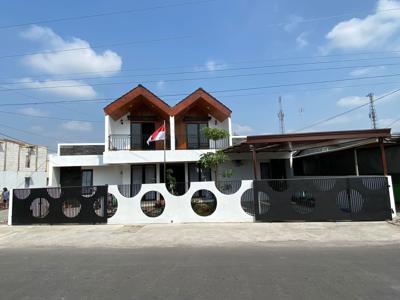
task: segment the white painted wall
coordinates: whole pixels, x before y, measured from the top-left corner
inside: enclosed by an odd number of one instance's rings
[[[118,187],[114,185],[109,187],[109,193],[113,194],[117,199],[118,203],[118,208],[115,215],[108,220],[108,224],[135,224],[158,223],[178,223],[201,222],[253,222],[254,218],[248,214],[242,209],[240,201],[243,193],[252,187],[252,181],[243,181],[239,190],[235,193],[231,195],[227,195],[220,192],[215,186],[214,182],[193,182],[185,195],[181,196],[172,196],[167,190],[164,184],[143,184],[139,193],[134,198],[126,198],[119,193]],[[200,216],[195,213],[191,206],[191,198],[194,193],[202,188],[211,191],[217,197],[217,207],[214,213],[209,216]],[[149,217],[144,214],[140,205],[142,196],[148,191],[158,191],[164,196],[165,202],[165,208],[162,214],[157,217]]]
[[[124,116],[119,119],[115,120],[108,116],[106,116],[108,119],[109,126],[109,130],[108,130],[110,135],[115,134],[123,134],[130,135],[130,120],[128,120],[128,114],[125,114]],[[123,124],[121,124],[121,119],[123,120]]]
[[[29,177],[31,178],[29,187],[34,188],[41,187],[45,187],[47,184],[47,172],[39,171],[41,172],[19,171],[0,171],[0,188],[7,187],[8,189],[19,188],[25,188],[25,177]]]

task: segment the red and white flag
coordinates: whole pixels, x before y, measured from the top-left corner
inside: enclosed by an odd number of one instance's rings
[[[165,124],[160,127],[148,138],[147,143],[149,146],[150,142],[165,140]]]

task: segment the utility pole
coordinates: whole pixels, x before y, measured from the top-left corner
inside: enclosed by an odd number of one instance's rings
[[[375,106],[374,101],[374,94],[372,93],[370,93],[366,96],[369,97],[370,108],[369,113],[369,117],[371,121],[372,125],[372,128],[375,129],[377,128],[377,118]]]
[[[285,129],[284,114],[282,106],[282,99],[283,98],[279,97],[279,109],[278,116],[280,127],[280,133],[283,134],[285,133]]]

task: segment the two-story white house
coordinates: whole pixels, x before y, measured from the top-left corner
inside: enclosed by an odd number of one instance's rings
[[[172,107],[143,86],[139,85],[104,108],[105,116],[105,130],[104,143],[94,144],[59,144],[57,154],[49,157],[49,170],[50,186],[124,185],[132,186],[144,183],[155,183],[164,182],[164,141],[158,141],[148,145],[146,142],[150,135],[166,121],[166,168],[171,171],[177,183],[178,192],[182,194],[187,190],[189,182],[214,180],[210,170],[202,169],[198,164],[201,154],[227,148],[241,141],[244,137],[235,137],[232,131],[231,110],[203,89],[198,89]],[[233,170],[233,175],[230,180],[253,179],[253,174],[251,153],[230,153],[231,160],[224,167]],[[270,162],[274,160],[277,171],[286,173],[290,154],[286,153],[259,154],[257,167],[262,175],[270,172]],[[217,141],[211,141],[206,138],[202,129],[206,127],[215,127],[222,128],[229,132],[229,138]]]

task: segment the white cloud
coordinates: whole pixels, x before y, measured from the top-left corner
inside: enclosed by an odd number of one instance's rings
[[[341,107],[352,107],[361,105],[369,102],[368,98],[367,97],[355,96],[349,96],[341,98],[337,101],[337,105]]]
[[[288,17],[287,21],[283,27],[284,30],[289,33],[294,31],[303,20],[303,17],[296,15],[292,15]]]
[[[302,32],[301,34],[297,36],[296,41],[297,47],[301,49],[302,48],[303,48],[308,45],[308,41],[307,39],[308,33],[306,32]]]
[[[92,98],[96,96],[95,90],[89,85],[81,81],[75,80],[65,80],[61,81],[43,80],[44,81],[33,80],[30,78],[24,78],[19,81],[22,86],[29,88],[36,89],[43,92],[54,94],[66,97],[76,98],[77,97]]]
[[[396,37],[400,30],[400,1],[392,0],[378,0],[375,13],[363,18],[353,18],[349,20],[338,23],[326,36],[328,43],[327,47],[322,48],[323,52],[328,52],[333,49],[350,50],[354,50],[380,48],[392,48],[398,46],[398,37],[396,40]]]
[[[371,74],[373,74],[382,73],[380,72],[386,69],[384,66],[380,66],[378,67],[369,67],[356,69],[350,72],[350,75],[354,77],[363,76]]]
[[[91,48],[88,42],[79,38],[73,37],[68,40],[64,39],[58,35],[50,28],[33,25],[27,30],[21,33],[22,37],[27,40],[42,43],[44,50],[56,51],[80,48],[86,48],[84,49],[71,51],[43,53],[26,56],[23,60],[26,64],[35,69],[51,74],[55,74],[87,72],[97,72],[101,75],[109,75],[120,71],[122,63],[121,57],[116,53],[110,50],[106,50],[101,53],[97,53]]]
[[[226,67],[226,65],[221,63],[216,62],[218,61],[212,60],[208,60],[205,65],[205,68],[209,71],[213,71],[222,69]]]
[[[20,109],[19,112],[26,115],[37,117],[42,117],[48,115],[45,112],[36,108],[30,107],[27,107]]]
[[[91,131],[92,129],[92,124],[88,122],[80,121],[67,121],[62,123],[62,128],[72,131]]]
[[[233,126],[233,130],[234,134],[241,135],[247,135],[253,132],[253,128],[247,125],[237,124],[239,123],[234,123]]]

